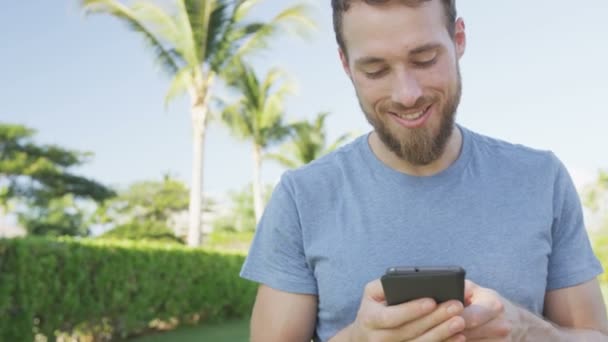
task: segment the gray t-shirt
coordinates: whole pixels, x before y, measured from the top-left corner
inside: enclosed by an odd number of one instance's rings
[[[326,341],[355,320],[365,284],[380,277],[388,267],[403,265],[459,265],[466,269],[468,278],[482,286],[494,289],[506,298],[538,315],[542,314],[545,292],[586,282],[604,271],[593,253],[585,230],[579,198],[564,165],[550,152],[540,151],[482,136],[459,126],[463,136],[463,146],[459,157],[449,168],[431,177],[414,177],[395,171],[378,160],[369,147],[367,134],[350,144],[297,170],[286,172],[276,188],[260,222],[251,248],[241,273],[242,277],[285,292],[318,295],[318,307],[315,341]]]

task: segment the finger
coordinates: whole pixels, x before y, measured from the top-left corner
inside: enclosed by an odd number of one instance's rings
[[[465,301],[472,298],[474,293],[479,287],[477,284],[470,280],[466,279],[465,282]]]
[[[387,306],[378,304],[368,316],[366,324],[368,327],[376,329],[392,329],[400,327],[407,323],[426,316],[434,311],[436,307],[436,304],[434,300],[427,298],[423,298],[404,303],[397,305]]]
[[[425,333],[421,336],[412,340],[412,341],[417,342],[431,342],[442,341],[462,332],[465,326],[464,320],[459,316],[455,316],[434,327]]]
[[[480,288],[477,284],[470,280],[466,279],[465,281],[464,306],[468,306],[472,304],[472,300],[475,292]]]
[[[502,319],[503,317],[499,315],[499,318],[491,321],[483,325],[473,329],[466,329],[463,333],[467,338],[467,340],[473,340],[485,338],[503,338],[507,337],[511,334],[512,328],[511,323],[506,320]]]
[[[465,308],[462,315],[466,322],[467,329],[475,328],[485,324],[502,314],[504,310],[504,306],[500,298],[496,294],[495,292],[482,288],[478,288],[474,294],[470,305]]]
[[[385,296],[383,288],[380,279],[376,279],[365,286],[364,293],[364,297],[372,299],[377,302],[381,302],[385,301]]]
[[[456,316],[458,322],[451,331],[448,324],[442,329],[436,330],[434,337],[437,338],[433,341],[440,341],[460,332],[464,329],[465,325],[464,318],[457,316],[462,313],[463,307],[462,302],[455,300],[443,303],[437,307],[437,309],[425,316],[400,327],[398,334],[401,340],[410,340],[422,336],[429,331],[443,324]],[[463,326],[459,326],[461,322]]]
[[[429,298],[424,298],[415,300],[397,305],[385,306],[385,296],[383,287],[381,281],[378,279],[367,284],[364,290],[364,300],[371,301],[370,313],[366,316],[364,324],[370,328],[379,329],[392,329],[403,325],[411,321],[422,317],[433,311],[436,307],[436,302]]]
[[[444,342],[463,342],[467,341],[466,337],[462,334],[457,334],[443,341]]]

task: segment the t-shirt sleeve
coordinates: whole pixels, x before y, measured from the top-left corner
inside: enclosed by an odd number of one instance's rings
[[[289,185],[288,173],[286,173],[276,187],[260,221],[247,257],[240,274],[243,278],[266,285],[274,289],[292,293],[307,294],[317,294],[316,280],[313,273],[306,260],[298,211],[294,197]]]
[[[554,212],[552,230],[552,250],[549,261],[547,290],[553,290],[577,285],[593,279],[603,272],[602,265],[594,254],[585,228],[581,204],[573,182],[563,164],[554,156],[557,166],[557,171],[554,186],[553,204]]]

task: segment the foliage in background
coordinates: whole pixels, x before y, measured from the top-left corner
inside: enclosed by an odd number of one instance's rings
[[[588,208],[593,216],[590,225],[590,236],[595,254],[597,255],[605,269],[608,270],[608,172],[600,170],[597,179],[591,184],[584,188],[581,195],[584,206]],[[604,272],[599,278],[604,288],[608,290],[608,273]]]
[[[252,187],[249,185],[242,190],[237,192],[231,192],[229,196],[230,198],[230,206],[226,213],[217,218],[214,222],[213,225],[214,232],[253,232],[256,227],[256,221],[254,212],[254,208],[252,192]],[[268,202],[272,194],[273,186],[271,185],[266,185],[264,203]]]
[[[100,223],[134,221],[139,221],[166,222],[172,214],[184,210],[188,208],[188,201],[189,191],[186,185],[182,182],[173,178],[166,174],[161,181],[142,181],[133,183],[125,190],[120,192],[118,196],[107,202],[98,209],[98,219]]]
[[[133,221],[118,226],[100,235],[97,239],[129,240],[144,241],[152,241],[182,244],[185,242],[175,235],[174,231],[164,223],[156,221]]]
[[[319,113],[313,122],[305,121],[297,122],[291,125],[291,135],[282,146],[279,153],[272,153],[267,155],[266,158],[274,160],[286,167],[292,169],[300,167],[333,151],[343,144],[349,139],[353,137],[354,133],[347,133],[337,138],[333,143],[329,144],[327,140],[327,135],[325,121],[329,113]]]
[[[608,234],[608,171],[600,170],[597,178],[594,183],[590,184],[583,190],[582,199],[584,205],[590,209],[595,219],[594,221],[599,225],[596,230],[602,231],[604,234]]]
[[[89,229],[91,222],[92,213],[88,206],[76,200],[73,195],[69,194],[62,197],[51,199],[43,206],[33,206],[19,212],[18,215],[19,224],[27,229],[27,232],[32,235],[45,236],[87,236],[91,233]]]
[[[188,246],[198,246],[201,242],[201,233],[200,228],[203,185],[203,161],[205,140],[210,114],[210,100],[215,79],[221,79],[234,70],[234,62],[254,52],[267,47],[271,38],[280,33],[289,32],[303,34],[315,25],[307,14],[307,7],[300,4],[286,8],[268,22],[257,22],[248,20],[248,13],[258,5],[259,0],[175,0],[169,8],[159,6],[150,1],[140,1],[130,4],[124,4],[116,0],[80,0],[81,5],[87,13],[100,13],[112,15],[124,22],[135,32],[141,35],[157,61],[172,78],[165,100],[165,104],[186,92],[190,97],[192,126],[193,130],[193,170],[190,197],[190,215],[188,239]]]
[[[235,136],[252,142],[253,170],[253,193],[254,211],[256,222],[260,219],[264,208],[261,175],[261,167],[265,150],[271,146],[279,143],[288,137],[290,130],[284,121],[285,117],[284,103],[286,96],[292,92],[292,86],[287,80],[287,74],[276,68],[270,70],[261,81],[250,66],[239,62],[238,67],[228,80],[229,87],[240,95],[234,102],[224,105],[222,116],[223,121]]]
[[[163,323],[173,325],[241,318],[249,316],[257,284],[240,279],[238,275],[245,255],[222,253],[165,244],[90,240],[25,238],[0,241],[0,341],[33,341],[34,332],[42,334],[53,340],[58,332],[65,332],[82,336],[93,335],[98,339],[123,338],[144,333],[151,324],[159,326]]]
[[[41,235],[87,235],[86,202],[101,202],[115,195],[111,189],[95,181],[72,173],[72,169],[88,162],[91,154],[67,149],[54,145],[41,145],[34,143],[33,138],[36,132],[32,129],[19,125],[0,123],[0,204],[4,210],[17,215],[20,222],[30,234]]]
[[[592,234],[591,239],[593,245],[593,249],[596,255],[599,259],[605,269],[608,270],[608,234],[604,233],[595,233],[597,234]],[[608,273],[604,272],[603,274],[598,277],[600,281],[604,286],[608,286]]]
[[[176,215],[188,209],[189,191],[184,183],[166,174],[161,181],[142,181],[133,183],[126,189],[119,192],[118,196],[108,201],[104,205],[99,207],[96,214],[97,223],[114,225],[114,227],[99,237],[101,238],[118,238],[137,240],[159,240],[175,242],[182,242],[181,238],[176,236],[174,227],[176,223],[171,219]],[[207,205],[211,205],[211,201],[207,201]]]

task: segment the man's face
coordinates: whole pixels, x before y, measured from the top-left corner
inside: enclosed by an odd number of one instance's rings
[[[461,85],[458,61],[464,52],[465,43],[463,22],[459,19],[456,24],[456,37],[453,41],[445,25],[444,10],[440,1],[434,0],[415,7],[408,7],[396,1],[380,6],[369,6],[361,1],[353,3],[343,17],[343,34],[346,51],[340,51],[343,66],[353,82],[361,107],[367,118],[386,147],[403,160],[414,165],[427,165],[439,158],[443,152],[453,130],[456,112],[460,99]]]

